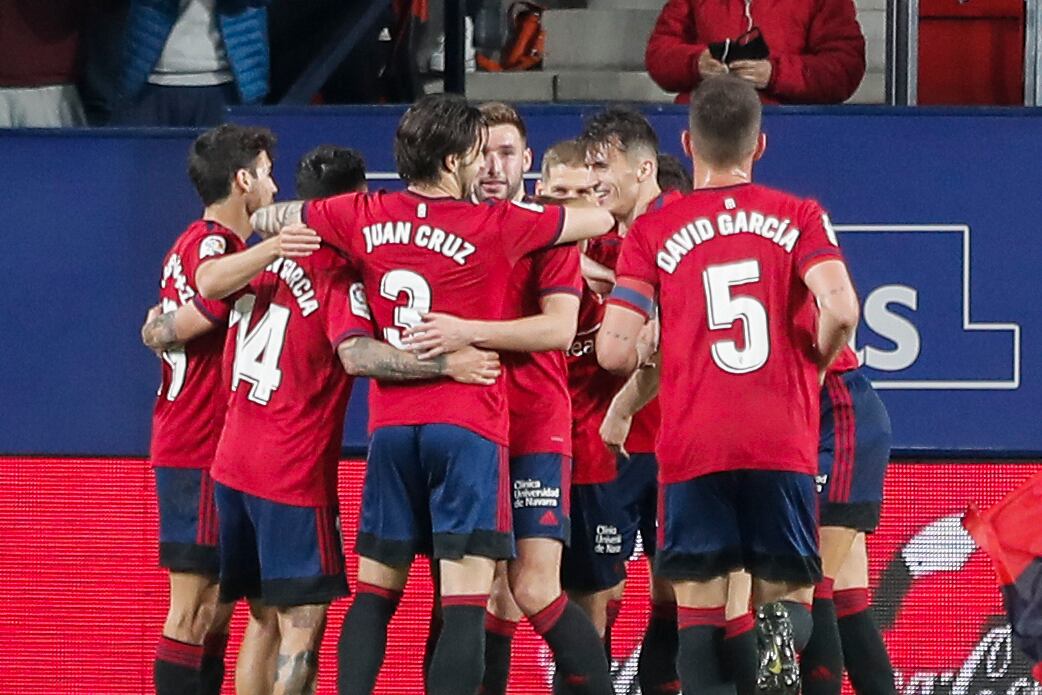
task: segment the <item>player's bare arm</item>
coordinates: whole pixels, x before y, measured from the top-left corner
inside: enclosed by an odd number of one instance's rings
[[[658,395],[660,379],[660,363],[661,353],[656,353],[643,365],[632,374],[630,378],[614,398],[601,425],[599,433],[608,448],[614,453],[629,456],[624,448],[632,423],[633,416]]]
[[[186,304],[170,312],[162,313],[160,307],[155,306],[150,309],[141,330],[141,338],[144,345],[156,352],[162,352],[179,347],[194,338],[213,330],[217,326],[192,304]]]
[[[575,335],[579,308],[579,298],[571,294],[555,293],[541,298],[541,314],[513,320],[497,321],[467,320],[448,314],[433,312],[425,315],[420,323],[406,330],[403,342],[423,360],[470,345],[493,350],[505,350],[521,352],[540,352],[568,349]]]
[[[209,260],[199,266],[195,279],[200,295],[207,299],[222,299],[244,287],[267,266],[278,258],[295,258],[308,256],[320,247],[320,239],[314,231],[299,222],[281,227],[277,234],[248,249]]]
[[[264,239],[277,235],[283,227],[293,224],[299,224],[303,222],[303,215],[304,201],[287,201],[266,206],[257,210],[251,215],[250,222],[255,232]]]
[[[580,256],[580,264],[581,274],[591,290],[602,295],[608,295],[614,287],[615,281],[615,274],[613,270],[603,265],[581,253]]]
[[[606,309],[604,319],[596,339],[595,350],[599,364],[606,370],[618,375],[627,376],[634,372],[646,356],[640,354],[638,347],[642,330],[645,324],[645,316],[620,306],[610,304]]]
[[[816,344],[818,352],[818,362],[820,370],[825,370],[849,342],[855,330],[859,317],[859,306],[857,296],[844,263],[838,260],[827,260],[819,263],[808,270],[804,277],[804,281],[816,298],[820,311]]]
[[[561,233],[555,243],[559,245],[583,240],[603,235],[614,227],[615,221],[611,213],[604,209],[596,206],[596,202],[583,198],[566,199],[564,200],[538,196],[535,199],[537,203],[559,205],[563,207],[564,220]]]
[[[338,354],[347,373],[353,376],[364,376],[391,381],[400,381],[430,379],[441,377],[449,377],[461,383],[481,385],[493,385],[502,371],[497,354],[469,346],[454,352],[437,356],[428,360],[421,360],[415,355],[369,337],[354,337],[343,342],[338,348]]]

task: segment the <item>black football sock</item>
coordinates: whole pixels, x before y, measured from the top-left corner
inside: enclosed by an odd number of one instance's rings
[[[588,616],[562,593],[546,607],[529,618],[535,632],[542,636],[553,653],[558,675],[557,679],[568,693],[599,695],[613,692],[608,666],[601,639]]]
[[[794,645],[797,653],[802,653],[810,639],[813,629],[812,606],[808,604],[791,601],[781,601],[789,616],[793,631]]]
[[[758,665],[758,655],[755,628],[755,619],[752,612],[748,612],[726,622],[723,646],[723,662],[726,674],[735,684],[737,695],[757,695],[756,680]]]
[[[622,603],[621,599],[611,599],[607,602],[606,611],[606,623],[605,632],[603,640],[604,648],[608,663],[610,668],[613,660],[612,653],[612,632],[615,623],[621,610]]]
[[[162,635],[159,641],[154,666],[154,682],[157,695],[199,695],[201,679],[200,673],[203,657],[203,646],[185,643]]]
[[[647,695],[677,695],[680,691],[680,681],[677,671],[678,632],[677,617],[677,605],[673,602],[660,603],[652,601],[649,621],[642,640],[641,650],[638,662],[638,680],[641,692]]]
[[[422,667],[423,671],[424,692],[429,691],[428,677],[431,659],[442,629],[443,624],[439,607],[435,605],[432,610],[427,638],[425,643],[425,647]]]
[[[338,644],[338,695],[369,695],[372,691],[384,659],[388,625],[396,610],[401,597],[401,592],[359,582],[355,598],[344,619]]]
[[[509,678],[512,642],[518,623],[513,621],[500,618],[488,612],[485,617],[485,668],[480,695],[505,695]]]
[[[867,589],[851,589],[836,592],[835,601],[838,626],[846,669],[855,691],[863,695],[895,695],[894,675],[892,666],[879,630],[868,609]]]
[[[484,623],[488,594],[446,596],[442,596],[442,611],[443,627],[431,661],[428,677],[429,695],[457,695],[461,693],[476,693],[481,684],[484,667]]]
[[[229,637],[228,633],[208,634],[204,641],[203,650],[203,657],[201,665],[201,695],[220,695],[225,675],[225,655]]]
[[[723,671],[721,661],[721,651],[724,634],[725,612],[722,607],[705,609],[684,607],[678,608],[679,648],[677,664],[684,692],[706,695],[732,695],[735,691],[733,681],[729,681]]]
[[[842,689],[843,657],[833,597],[833,579],[825,578],[815,588],[813,608],[813,631],[809,642],[801,655],[800,666],[803,694],[808,695],[839,695]]]

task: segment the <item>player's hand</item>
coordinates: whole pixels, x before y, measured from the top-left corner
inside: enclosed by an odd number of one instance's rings
[[[710,50],[707,48],[697,57],[695,66],[700,76],[704,79],[728,73],[729,71],[729,66],[715,59],[711,54]]]
[[[602,423],[599,432],[602,439],[610,451],[616,456],[621,455],[628,458],[624,445],[629,433],[633,418],[624,418],[617,415],[614,408],[610,408]]]
[[[614,287],[615,281],[615,273],[609,268],[591,259],[584,254],[580,254],[580,267],[582,276],[592,291],[600,295],[606,295],[610,293]]]
[[[447,314],[435,312],[423,314],[421,322],[407,329],[404,333],[402,342],[410,351],[418,353],[418,359],[428,359],[444,353],[455,352],[474,343],[473,325],[470,321]]]
[[[320,248],[321,240],[315,231],[301,223],[294,223],[281,228],[276,238],[277,252],[280,257],[289,258],[307,257]]]
[[[772,75],[772,63],[768,60],[765,59],[761,60],[750,60],[734,61],[728,65],[730,72],[740,78],[749,82],[758,89],[765,89],[769,83]]]
[[[498,353],[478,349],[468,345],[457,351],[449,353],[446,357],[446,375],[460,383],[482,385],[493,385],[501,372]]]
[[[162,305],[158,304],[149,308],[144,322],[141,328],[141,336],[142,342],[158,356],[162,356],[162,349],[156,347],[150,344],[149,336],[146,331],[150,324],[163,313]]]

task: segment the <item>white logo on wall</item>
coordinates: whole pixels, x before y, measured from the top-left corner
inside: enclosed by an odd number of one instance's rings
[[[961,311],[963,332],[994,332],[1010,334],[1012,344],[1008,357],[1010,377],[1001,379],[943,378],[899,378],[897,374],[915,365],[922,353],[923,342],[919,327],[912,320],[892,309],[899,306],[912,313],[919,309],[919,289],[906,284],[891,283],[872,288],[862,296],[862,325],[893,345],[891,349],[870,345],[857,348],[857,334],[853,345],[862,364],[876,372],[872,383],[878,389],[903,390],[1014,390],[1020,387],[1021,326],[1016,323],[981,322],[972,320],[970,288],[971,231],[968,225],[833,225],[835,231],[844,234],[877,234],[882,233],[958,235],[961,239]],[[895,374],[893,378],[879,376],[878,372]]]

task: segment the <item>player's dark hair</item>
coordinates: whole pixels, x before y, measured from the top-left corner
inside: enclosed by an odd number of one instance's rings
[[[585,167],[585,151],[576,139],[560,141],[554,144],[544,152],[541,167],[541,173],[544,180],[548,177],[551,168],[558,165],[563,165],[571,167]]]
[[[314,199],[361,191],[366,186],[365,171],[365,163],[360,153],[352,149],[330,145],[322,145],[308,152],[299,162],[295,177],[295,185],[298,198],[305,199]]]
[[[523,120],[515,108],[503,102],[492,101],[480,104],[478,108],[484,119],[485,126],[489,128],[500,125],[510,125],[517,129],[523,142],[527,143],[527,130]]]
[[[223,124],[200,135],[191,146],[188,159],[188,174],[204,205],[209,206],[230,196],[233,179],[239,170],[245,169],[255,174],[256,158],[265,151],[272,160],[276,140],[274,135],[268,128]]]
[[[436,182],[443,169],[445,158],[451,155],[463,156],[478,144],[485,128],[482,113],[461,96],[452,94],[433,94],[422,97],[409,108],[400,121],[396,132],[394,152],[398,172],[402,179],[411,184]]]
[[[761,128],[762,106],[756,91],[748,82],[732,75],[720,75],[705,80],[692,92],[689,115],[690,134],[696,150],[701,158],[715,166],[737,165],[754,151]]]
[[[643,147],[654,153],[658,152],[659,144],[658,137],[647,118],[637,110],[626,107],[611,107],[586,119],[583,130],[579,139],[586,151],[607,146],[611,146],[623,152],[627,152],[638,147]]]
[[[693,191],[693,181],[690,169],[675,156],[665,153],[659,153],[658,160],[657,181],[660,188],[664,191],[675,190],[685,194]]]

